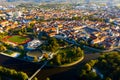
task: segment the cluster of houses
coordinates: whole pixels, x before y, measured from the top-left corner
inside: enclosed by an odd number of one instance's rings
[[[27,25],[31,23],[33,23],[35,24],[33,30],[38,33],[42,31],[45,31],[49,36],[63,39],[65,38],[69,38],[73,40],[71,41],[77,40],[81,40],[81,38],[86,41],[89,39],[92,39],[91,44],[97,44],[105,46],[106,50],[107,49],[120,46],[120,18],[119,13],[120,15],[120,10],[114,7],[112,8],[107,8],[105,7],[106,10],[100,9],[100,6],[99,9],[94,10],[78,9],[74,9],[62,11],[51,9],[44,10],[42,9],[34,9],[28,10],[24,9],[16,10],[12,9],[0,10],[0,33],[8,32],[10,29],[19,28],[23,28]],[[77,19],[79,20],[59,20],[59,18],[67,18],[72,19],[73,17],[77,17],[79,18],[87,15],[87,16],[91,16],[95,18],[104,18],[105,21],[90,21],[89,19],[87,20],[81,19],[83,20]],[[42,19],[45,20],[50,20],[52,21],[46,21],[36,22]],[[53,18],[58,20],[51,20],[54,19]],[[38,45],[37,43],[36,45]]]
[[[88,39],[92,39],[91,44],[97,44],[105,46],[106,49],[109,49],[115,47],[119,47],[120,45],[120,28],[117,24],[117,27],[116,25],[112,25],[112,27],[110,23],[99,22],[87,21],[84,23],[81,22],[83,21],[57,21],[53,22],[47,22],[42,24],[45,26],[38,26],[37,29],[38,27],[40,31],[41,29],[49,34],[49,36],[63,39],[68,38],[76,40],[79,40],[77,41],[81,40],[81,38],[85,40],[86,42]],[[55,26],[57,23],[57,27]]]

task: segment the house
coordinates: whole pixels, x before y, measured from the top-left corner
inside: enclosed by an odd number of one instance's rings
[[[0,27],[0,33],[3,33],[4,32],[2,27]]]
[[[4,27],[8,25],[9,23],[9,21],[5,20],[1,22],[0,23],[2,27]]]
[[[106,38],[107,37],[99,37],[101,38],[97,38],[91,41],[91,44],[95,44],[103,42]]]

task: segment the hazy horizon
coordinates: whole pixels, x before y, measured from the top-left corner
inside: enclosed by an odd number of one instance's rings
[[[22,3],[33,3],[37,4],[46,3],[77,3],[75,4],[80,3],[87,3],[91,2],[100,3],[107,3],[120,4],[120,0],[96,0],[98,1],[94,0],[0,0],[0,5],[2,6],[6,5],[4,6],[9,5],[18,5]]]
[[[78,2],[112,2],[110,1],[115,2],[120,2],[120,0],[96,0],[98,1],[94,0],[0,0],[0,2],[73,2],[71,3]]]

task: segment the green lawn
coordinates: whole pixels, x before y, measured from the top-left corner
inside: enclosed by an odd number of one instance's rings
[[[12,37],[8,38],[9,41],[17,44],[21,44],[27,41],[28,40],[30,39],[28,38],[17,35],[14,36],[10,36]]]

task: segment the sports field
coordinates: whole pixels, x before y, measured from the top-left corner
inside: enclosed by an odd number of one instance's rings
[[[24,44],[28,42],[29,41],[31,40],[29,38],[17,35],[13,35],[15,36],[8,36],[4,38],[4,41],[10,42],[18,45],[20,44]]]

